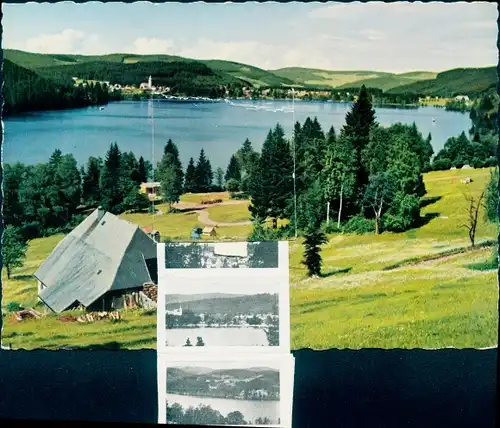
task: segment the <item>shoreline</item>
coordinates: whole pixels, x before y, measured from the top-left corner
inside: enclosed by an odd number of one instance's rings
[[[189,397],[198,398],[222,399],[230,400],[245,401],[251,401],[251,402],[255,401],[262,402],[260,401],[273,402],[280,402],[280,397],[276,398],[262,398],[258,399],[240,398],[236,397],[232,398],[226,397],[216,397],[209,395],[197,395],[185,393],[177,392],[171,392],[167,391],[166,394],[169,394]]]
[[[6,115],[4,112],[1,119],[6,120],[46,113],[55,112],[75,111],[93,108],[98,109],[117,103],[134,103],[148,101],[152,99],[158,101],[166,103],[183,104],[204,104],[227,103],[234,101],[251,103],[256,102],[292,102],[292,99],[288,98],[222,98],[212,99],[200,97],[178,97],[170,99],[155,97],[143,97],[139,99],[134,99],[131,97],[124,97],[123,99],[117,100],[111,100],[104,104],[66,108],[42,110],[30,110]],[[374,108],[405,109],[412,109],[416,110],[420,108],[435,107],[444,107],[444,106],[429,104],[408,104],[386,103],[380,103],[374,102]],[[306,99],[296,98],[293,102],[321,104],[341,104],[350,105],[354,101],[322,100]],[[448,109],[449,112],[454,112],[467,113],[451,109]]]

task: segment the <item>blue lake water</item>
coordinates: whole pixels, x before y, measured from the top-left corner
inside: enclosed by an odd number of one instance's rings
[[[333,103],[296,101],[293,114],[291,101],[238,101],[231,102],[183,103],[155,101],[151,110],[151,101],[124,101],[111,103],[102,110],[95,107],[71,110],[32,113],[4,120],[3,162],[8,163],[19,161],[29,164],[47,161],[54,149],[59,149],[64,153],[72,153],[80,164],[84,164],[89,156],[104,156],[111,143],[117,142],[122,151],[133,151],[136,155],[151,160],[153,155],[152,124],[149,115],[152,109],[154,116],[154,149],[155,163],[159,160],[166,142],[171,138],[179,147],[181,160],[185,168],[190,156],[196,159],[203,147],[214,168],[220,166],[225,168],[231,156],[248,137],[256,150],[260,149],[270,128],[278,122],[283,126],[287,135],[292,135],[294,118],[302,123],[307,116],[316,117],[326,131],[332,124],[338,133],[345,122],[345,115],[350,107],[350,103]],[[430,131],[435,154],[442,148],[446,139],[470,128],[470,121],[467,114],[446,111],[442,108],[423,107],[416,109],[376,108],[377,121],[384,126],[397,122],[410,123],[414,122],[425,137]]]

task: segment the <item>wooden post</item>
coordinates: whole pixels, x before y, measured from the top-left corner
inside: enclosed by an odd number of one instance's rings
[[[330,206],[330,201],[328,201],[327,204],[327,225],[329,224],[329,220]]]

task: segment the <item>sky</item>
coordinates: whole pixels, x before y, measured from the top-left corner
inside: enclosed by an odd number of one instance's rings
[[[64,2],[53,4],[47,3],[3,4],[3,34],[2,47],[44,53],[98,54],[113,53],[168,54],[197,59],[219,59],[236,61],[267,69],[274,69],[293,66],[334,70],[372,70],[398,73],[410,71],[442,71],[453,68],[490,66],[498,63],[497,36],[497,4],[484,2],[468,3],[385,3],[381,2],[361,3],[223,3],[219,4],[195,3],[177,3],[157,4],[142,2],[128,4],[91,2],[82,4]]]

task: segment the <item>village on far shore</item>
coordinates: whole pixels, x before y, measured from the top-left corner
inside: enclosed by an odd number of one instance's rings
[[[204,101],[216,101],[208,97],[178,96],[172,95],[170,86],[153,85],[151,74],[146,82],[142,82],[138,85],[124,85],[108,81],[86,80],[75,77],[72,78],[75,86],[82,85],[84,88],[90,84],[100,83],[99,84],[106,87],[108,91],[122,94],[124,98],[128,98],[132,96],[150,97],[161,97],[166,100],[173,100],[187,101],[191,100]],[[310,100],[311,96],[318,97],[331,97],[333,94],[338,102],[355,102],[358,98],[358,94],[347,91],[339,91],[323,89],[304,88],[294,85],[290,85],[290,87],[281,89],[279,99],[299,100],[304,99]],[[418,105],[425,106],[434,106],[445,107],[447,103],[457,102],[463,103],[465,107],[469,108],[473,103],[469,96],[459,94],[453,97],[444,97],[427,95],[418,97]],[[242,96],[230,98],[237,99],[275,99],[272,88],[263,88],[258,91],[251,87],[247,86],[242,88]],[[230,92],[228,87],[224,87],[226,99],[230,97]]]

